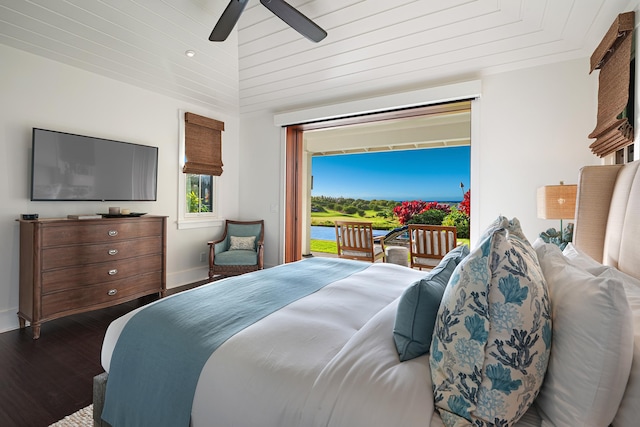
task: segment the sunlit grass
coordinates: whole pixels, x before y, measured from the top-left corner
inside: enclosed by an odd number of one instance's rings
[[[324,253],[337,254],[337,245],[335,241],[324,240],[310,239],[310,248],[311,252],[320,252]],[[458,238],[457,240],[459,245],[462,244],[470,245],[470,239]]]
[[[318,240],[312,239],[310,242],[310,250],[313,252],[321,252],[326,253],[337,254],[337,245],[335,241],[322,240]]]
[[[377,212],[373,210],[369,210],[365,211],[365,216],[361,216],[357,214],[346,214],[338,211],[328,210],[324,212],[311,212],[311,225],[316,226],[329,226],[333,227],[336,220],[351,221],[371,222],[374,229],[390,230],[399,226],[400,224],[397,219],[393,218],[390,219],[377,216]]]

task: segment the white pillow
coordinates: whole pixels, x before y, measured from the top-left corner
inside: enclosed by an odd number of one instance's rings
[[[558,247],[552,244],[544,244],[535,248],[549,289],[552,308],[553,337],[551,354],[546,378],[536,402],[543,419],[555,426],[588,426],[599,427],[608,426],[614,418],[621,402],[631,367],[633,348],[633,335],[631,313],[621,281],[611,277],[597,277],[571,263],[563,255]]]
[[[229,250],[248,250],[255,251],[255,236],[241,237],[234,236],[230,236],[230,245]]]
[[[600,274],[601,277],[613,277],[622,281],[632,313],[634,332],[633,359],[630,374],[623,398],[617,413],[612,423],[613,427],[636,427],[640,422],[640,280],[634,278],[611,267],[607,267],[605,271]]]
[[[585,270],[594,275],[597,275],[604,271],[609,267],[605,266],[574,246],[572,243],[569,243],[562,252],[565,257],[569,259],[571,263],[584,270]]]

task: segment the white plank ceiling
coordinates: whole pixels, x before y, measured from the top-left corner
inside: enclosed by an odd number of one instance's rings
[[[265,110],[276,112],[430,86],[442,83],[478,78],[484,74],[574,58],[589,56],[618,13],[626,11],[630,0],[293,0],[288,2],[328,31],[328,37],[319,43],[310,42],[273,15],[256,0],[250,1],[233,33],[225,42],[208,42],[208,36],[227,4],[227,0],[0,0],[0,43],[144,88],[211,108],[236,113],[249,113]],[[189,59],[184,52],[190,49],[197,53]]]

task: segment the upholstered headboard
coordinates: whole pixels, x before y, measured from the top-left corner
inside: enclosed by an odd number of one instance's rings
[[[575,246],[604,264],[612,266],[634,277],[640,278],[640,160],[624,165],[598,166],[587,166],[581,169],[579,176],[575,226],[573,239]]]

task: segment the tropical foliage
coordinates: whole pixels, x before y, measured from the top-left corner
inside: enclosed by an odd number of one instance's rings
[[[387,200],[367,200],[341,197],[311,196],[311,225],[333,227],[335,220],[367,221],[373,223],[373,229],[390,230],[402,225],[411,224],[452,225],[457,227],[457,237],[464,242],[469,239],[470,190],[464,194],[464,200],[456,206],[434,201],[428,202],[418,200],[398,202]],[[311,240],[311,251],[336,253],[335,247],[325,247],[323,241]]]
[[[470,189],[464,195],[464,199],[457,207],[435,202],[426,202],[418,200],[410,201],[404,201],[393,209],[393,213],[401,224],[423,224],[453,226],[457,227],[457,238],[469,238],[470,234]]]
[[[458,208],[458,209],[469,217],[470,217],[470,190],[467,190],[467,191],[464,195],[463,201],[459,203]]]
[[[450,206],[436,202],[428,202],[423,211],[419,213],[412,216],[405,224],[420,224],[437,225],[441,225],[444,219],[451,211]]]
[[[470,227],[469,216],[460,210],[454,207],[449,214],[444,217],[442,221],[442,225],[447,226],[455,226],[457,233],[457,237],[462,238],[470,238]]]
[[[195,191],[190,191],[187,195],[188,208],[188,212],[190,213],[205,212],[209,212],[209,209],[207,205],[203,203],[203,199],[198,196]]]
[[[399,222],[403,225],[407,223],[413,216],[424,211],[428,203],[420,200],[415,200],[413,201],[404,201],[398,206],[394,207],[393,214],[398,218]]]

